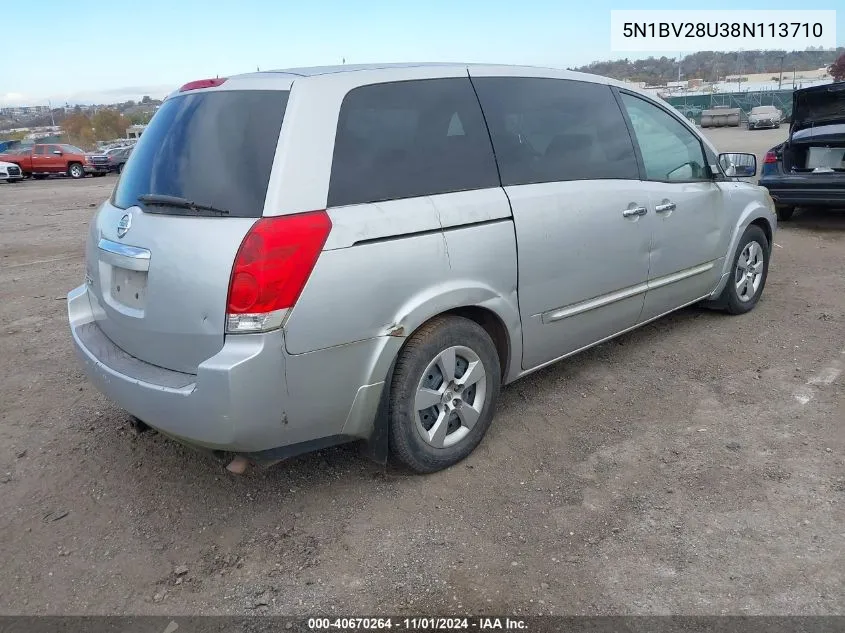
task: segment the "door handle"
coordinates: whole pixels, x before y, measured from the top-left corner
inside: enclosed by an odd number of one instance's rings
[[[647,207],[634,207],[636,208],[631,208],[623,210],[622,215],[627,218],[627,217],[644,216],[647,212]]]
[[[655,205],[655,212],[665,212],[672,211],[676,209],[676,204],[673,202],[664,202],[666,203]]]

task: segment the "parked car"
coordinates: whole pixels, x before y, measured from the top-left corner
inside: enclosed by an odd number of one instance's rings
[[[121,173],[123,167],[132,149],[131,147],[112,147],[98,152],[93,152],[88,154],[89,162],[99,168],[101,172],[99,176],[111,172]]]
[[[779,128],[783,115],[782,111],[772,105],[766,105],[752,108],[748,116],[747,126],[749,130],[765,128]]]
[[[132,145],[127,147],[115,148],[113,150],[109,150],[108,154],[110,171],[120,174],[129,156],[131,155],[133,149]]]
[[[20,167],[16,164],[8,162],[0,161],[0,181],[3,181],[13,183],[23,180],[23,173]]]
[[[96,171],[95,167],[90,164],[84,151],[74,146],[66,144],[36,144],[25,148],[18,148],[0,155],[0,160],[18,165],[26,176],[31,176],[37,179],[53,174],[65,174],[75,179],[82,178],[88,173]]]
[[[772,148],[766,154],[759,183],[769,191],[777,206],[778,217],[783,220],[790,220],[796,207],[806,206],[823,207],[845,207],[845,83],[834,83],[796,90],[793,94],[793,113],[788,140]]]
[[[86,157],[91,168],[89,172],[94,176],[104,176],[111,171],[108,156],[105,152],[87,152]]]
[[[689,304],[703,301],[737,315],[755,308],[765,285],[776,222],[773,202],[762,188],[724,175],[723,164],[744,177],[754,175],[757,160],[750,154],[721,155],[673,108],[614,80],[565,71],[501,66],[436,64],[300,69],[191,82],[169,96],[150,122],[110,199],[102,204],[89,228],[85,283],[68,294],[69,323],[75,348],[90,378],[106,395],[146,424],[185,442],[235,453],[243,460],[273,461],[341,442],[365,440],[373,458],[392,457],[416,472],[435,471],[459,462],[477,446],[493,420],[500,386]]]

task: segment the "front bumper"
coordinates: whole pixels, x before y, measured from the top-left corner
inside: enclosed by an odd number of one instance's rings
[[[86,174],[107,174],[110,170],[108,164],[100,165],[87,164],[83,166]]]
[[[773,128],[777,127],[779,122],[768,120],[763,120],[759,121],[748,121],[748,127],[752,129]]]

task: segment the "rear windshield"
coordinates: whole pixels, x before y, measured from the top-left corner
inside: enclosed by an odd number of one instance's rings
[[[113,197],[113,205],[124,208],[139,204],[138,197],[145,194],[167,195],[187,199],[195,203],[227,210],[232,217],[261,217],[271,168],[287,103],[289,92],[249,90],[205,92],[181,95],[165,100],[135,146],[130,159],[124,168]]]

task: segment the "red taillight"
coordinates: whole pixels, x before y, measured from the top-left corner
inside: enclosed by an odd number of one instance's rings
[[[237,253],[231,274],[227,305],[227,330],[231,332],[262,331],[280,325],[282,311],[294,305],[314,267],[331,229],[331,220],[324,210],[292,215],[263,218],[256,222],[245,237]]]
[[[178,91],[183,92],[191,90],[214,87],[221,86],[228,78],[215,78],[213,79],[205,79],[193,81],[185,84]]]
[[[776,153],[773,151],[768,151],[765,156],[764,161],[765,164],[777,163],[778,159]]]

